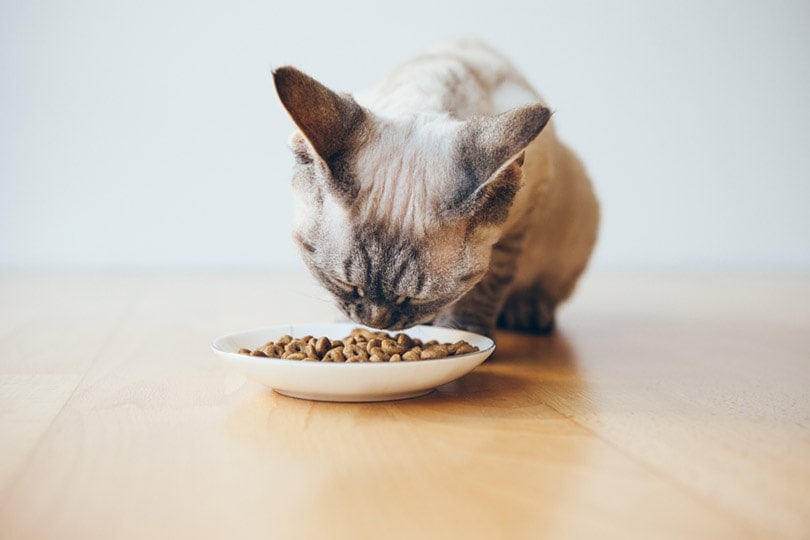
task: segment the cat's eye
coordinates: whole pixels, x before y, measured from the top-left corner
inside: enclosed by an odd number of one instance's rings
[[[361,298],[365,297],[365,292],[362,287],[358,287],[340,280],[335,280],[334,283],[341,289],[345,292]]]
[[[417,298],[403,295],[398,297],[396,301],[398,306],[406,301],[411,305],[419,305],[428,303],[432,301],[431,299],[423,298]]]
[[[354,286],[342,281],[338,280],[334,280],[334,284],[336,285],[345,292],[351,292],[354,290]]]

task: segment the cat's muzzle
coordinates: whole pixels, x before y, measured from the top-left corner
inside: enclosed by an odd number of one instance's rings
[[[361,323],[372,328],[385,329],[396,329],[396,321],[394,321],[392,312],[384,306],[374,305],[367,305],[363,313],[358,316]]]

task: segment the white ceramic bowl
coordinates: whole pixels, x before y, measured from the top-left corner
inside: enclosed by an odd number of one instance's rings
[[[353,323],[326,323],[279,326],[235,333],[220,337],[212,343],[213,352],[249,378],[287,396],[315,400],[360,402],[404,399],[424,395],[439,386],[454,380],[470,372],[493,353],[495,346],[492,340],[479,334],[453,329],[430,326],[419,326],[403,331],[409,335],[427,341],[433,339],[445,342],[464,340],[481,349],[477,352],[442,359],[405,362],[357,363],[308,362],[243,355],[236,352],[241,348],[253,349],[287,334],[297,337],[309,335],[341,339],[359,326]]]

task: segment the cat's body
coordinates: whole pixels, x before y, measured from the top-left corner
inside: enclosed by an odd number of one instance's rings
[[[294,230],[304,260],[350,318],[369,326],[397,329],[426,321],[491,334],[496,323],[516,330],[544,332],[553,328],[555,307],[570,295],[589,258],[596,239],[600,210],[580,161],[556,138],[541,98],[504,58],[479,42],[457,41],[433,50],[395,69],[372,91],[355,99],[334,93],[293,68],[281,68],[274,73],[278,94],[300,131],[290,142],[297,158],[293,184],[298,203]]]

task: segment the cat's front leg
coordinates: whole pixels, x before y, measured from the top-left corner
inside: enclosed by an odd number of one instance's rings
[[[489,270],[477,285],[459,300],[446,308],[433,320],[434,325],[463,329],[493,338],[498,315],[506,299],[509,287],[513,280],[522,246],[523,234],[515,234],[502,239],[493,246]]]

